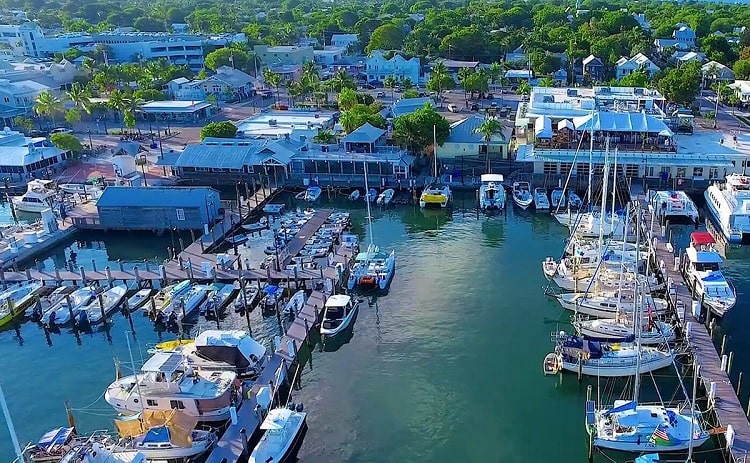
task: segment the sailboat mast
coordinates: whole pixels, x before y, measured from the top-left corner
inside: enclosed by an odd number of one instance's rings
[[[611,231],[614,235],[615,213],[615,206],[617,187],[617,166],[618,148],[616,145],[614,152],[614,167],[612,189],[612,204],[611,227]],[[607,146],[609,146],[610,140],[608,136],[607,141]]]
[[[599,251],[602,252],[603,250],[603,235],[605,220],[606,196],[608,179],[609,169],[609,160],[608,156],[609,154],[608,149],[605,149],[605,161],[602,174],[602,195],[600,216],[599,225]]]
[[[593,162],[594,133],[593,127],[593,117],[594,113],[592,112],[590,139],[589,162],[589,169],[587,199],[589,207],[590,212],[593,204],[592,190],[593,174],[594,169]]]
[[[434,123],[433,128],[433,144],[434,166],[434,173],[435,181],[437,181],[438,174],[437,161],[437,151],[436,130],[436,126]]]
[[[692,396],[691,407],[691,414],[690,437],[688,450],[688,454],[687,458],[686,463],[692,463],[692,458],[694,443],[694,431],[695,411],[695,407],[698,383],[698,379],[700,370],[700,366],[698,365],[697,360],[694,359],[693,367],[694,369],[694,376]]]
[[[368,230],[369,236],[369,240],[371,247],[373,244],[373,240],[372,221],[370,203],[371,200],[374,200],[374,198],[370,198],[369,191],[368,178],[367,165],[367,161],[363,161],[364,168],[365,190],[365,199],[367,210]]]
[[[634,280],[634,299],[635,303],[634,312],[634,329],[636,344],[636,367],[633,394],[635,403],[638,402],[640,383],[641,353],[641,323],[643,304],[643,300],[640,293],[638,273],[636,268],[636,277]],[[640,229],[641,213],[640,204],[638,204],[636,210],[636,239],[637,249],[639,249]],[[636,259],[636,266],[638,261]]]
[[[23,461],[23,457],[22,452],[11,416],[5,398],[1,385],[0,386],[0,406],[2,406],[2,409],[13,445],[18,461]]]
[[[141,395],[140,385],[139,384],[140,382],[137,376],[137,372],[133,356],[130,341],[129,336],[126,332],[126,340],[132,367],[134,377],[135,381],[136,389],[138,396],[138,400],[141,406],[142,410],[144,410],[144,402]]]

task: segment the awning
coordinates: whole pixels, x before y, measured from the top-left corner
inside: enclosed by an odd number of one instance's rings
[[[535,138],[552,138],[552,130],[551,121],[547,116],[543,116],[535,119]]]
[[[563,119],[558,122],[557,126],[558,130],[566,129],[575,130],[575,126],[574,125],[571,121],[567,119]]]
[[[574,118],[573,120],[576,130],[590,131],[627,132],[653,133],[657,134],[665,130],[669,130],[665,123],[653,116],[643,113],[598,112],[588,115]]]

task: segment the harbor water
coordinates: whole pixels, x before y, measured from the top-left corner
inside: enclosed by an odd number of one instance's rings
[[[543,295],[546,283],[539,264],[545,256],[559,256],[567,231],[548,215],[510,209],[506,215],[487,216],[476,213],[474,193],[457,194],[452,210],[421,210],[415,205],[373,209],[373,231],[376,244],[397,254],[396,274],[388,295],[365,300],[352,331],[337,341],[315,345],[301,372],[301,389],[294,392],[294,400],[304,402],[309,428],[298,455],[301,462],[490,462],[586,462],[588,450],[583,418],[587,384],[597,389],[597,379],[585,379],[580,385],[574,375],[544,377],[541,360],[554,348],[549,334],[569,327],[569,313],[564,313],[557,302]],[[64,402],[69,400],[80,430],[111,429],[114,413],[101,396],[115,376],[114,357],[130,366],[126,337],[130,337],[136,367],[147,355],[148,346],[177,336],[160,330],[138,312],[133,315],[131,324],[117,312],[109,326],[75,336],[67,327],[59,333],[47,333],[31,322],[0,333],[0,378],[21,442],[33,441],[50,428],[66,425]],[[73,248],[79,265],[115,266],[118,259],[130,266],[148,259],[153,265],[163,260],[174,237],[166,235],[85,233],[50,251],[43,263],[63,265]],[[731,250],[725,269],[737,288],[739,303],[720,325],[721,334],[728,334],[727,350],[736,352],[732,374],[750,370],[750,340],[744,335],[748,322],[748,261],[745,250]],[[364,242],[368,241],[364,203],[354,204],[341,197],[328,199],[324,197],[316,207],[329,206],[352,212],[353,227]],[[269,339],[281,330],[275,317],[264,318],[257,309],[251,315],[252,334],[269,346]],[[666,401],[674,395],[677,383],[672,372],[653,375]],[[615,400],[627,382],[601,382],[602,399]],[[722,460],[714,442],[702,448],[698,461],[717,462]],[[239,249],[259,261],[266,236],[249,240],[250,250]],[[5,426],[0,429],[0,455],[9,456],[14,452]],[[672,240],[686,245],[690,229],[675,227]],[[595,455],[596,462],[633,460],[631,455]],[[246,328],[246,319],[232,316],[220,326]],[[652,378],[644,379],[643,394],[656,399]],[[192,331],[215,324],[202,321]],[[748,393],[743,391],[741,401],[746,405]],[[282,200],[294,206],[291,197]]]

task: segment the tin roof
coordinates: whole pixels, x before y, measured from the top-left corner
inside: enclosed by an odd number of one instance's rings
[[[218,191],[207,187],[131,187],[111,186],[106,188],[97,202],[97,207],[188,207],[203,206],[207,198],[218,197]]]

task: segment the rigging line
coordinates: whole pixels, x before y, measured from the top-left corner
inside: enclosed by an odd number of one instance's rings
[[[82,411],[90,408],[102,399],[106,393],[106,389],[98,396],[93,402],[86,406],[81,408],[71,408],[71,410],[78,411]]]
[[[564,185],[563,186],[563,199],[565,196],[565,192],[567,189],[570,179],[572,175],[573,169],[576,164],[576,160],[579,152],[583,143],[583,136],[579,141],[578,146],[574,155],[574,157],[571,163],[571,168],[570,168]],[[559,201],[554,214],[559,213],[560,207],[561,202]],[[570,205],[568,202],[568,209],[570,209]],[[580,209],[579,212],[580,214]]]
[[[656,385],[656,380],[652,374],[650,374],[651,377],[654,384],[657,396],[658,396],[659,402],[662,406],[663,407],[665,407],[665,405],[662,397],[657,384]]]

